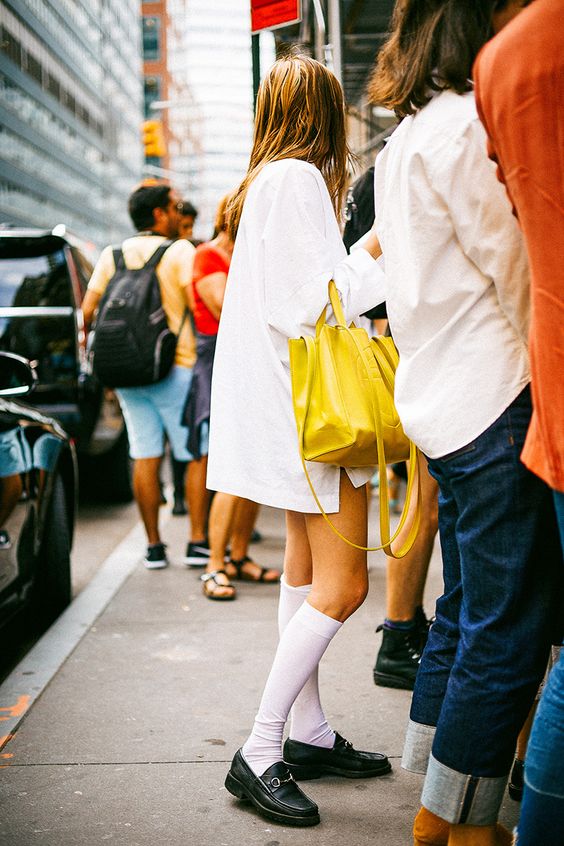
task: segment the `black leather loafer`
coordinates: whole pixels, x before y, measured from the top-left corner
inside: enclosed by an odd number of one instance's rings
[[[318,806],[308,798],[295,782],[286,765],[281,761],[269,767],[261,777],[256,776],[243,757],[242,751],[238,750],[233,759],[225,784],[226,789],[237,798],[250,801],[262,816],[269,820],[288,826],[316,826],[320,821]]]
[[[299,780],[306,780],[315,779],[326,774],[338,775],[350,778],[364,778],[375,777],[389,773],[392,768],[387,757],[380,753],[372,753],[355,750],[351,743],[336,733],[335,743],[332,749],[328,749],[304,743],[290,739],[286,740],[283,751],[284,762],[294,777]]]

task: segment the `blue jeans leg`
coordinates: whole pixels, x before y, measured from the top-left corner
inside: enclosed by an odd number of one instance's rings
[[[429,469],[440,485],[439,522],[443,560],[445,590],[436,607],[436,616],[421,663],[412,700],[410,730],[436,726],[422,799],[424,806],[448,821],[485,825],[496,821],[517,738],[543,674],[554,629],[561,574],[561,557],[551,493],[547,486],[523,466],[519,459],[531,413],[530,394],[526,389],[490,427],[472,443],[450,455],[429,461]]]
[[[525,785],[518,830],[517,846],[562,846],[564,842],[564,648],[558,663],[551,672],[540,702],[534,722],[528,746],[525,765]]]

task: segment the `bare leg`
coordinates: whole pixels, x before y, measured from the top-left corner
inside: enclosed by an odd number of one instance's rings
[[[292,706],[314,672],[330,641],[341,625],[363,602],[368,588],[366,553],[351,547],[338,540],[321,515],[307,514],[302,521],[299,515],[288,514],[289,549],[294,548],[296,558],[287,555],[289,583],[306,584],[312,572],[312,589],[307,599],[288,622],[282,634],[251,735],[243,747],[243,755],[258,775],[282,757],[283,727]],[[365,545],[367,534],[367,502],[364,486],[356,490],[345,473],[341,472],[339,513],[331,516],[335,526],[354,542]],[[307,554],[302,557],[299,550],[305,551],[304,522],[311,553],[311,563]]]
[[[306,514],[305,519],[308,538],[311,550],[313,566],[312,590],[308,600],[315,609],[343,623],[364,601],[368,590],[367,553],[350,546],[339,539],[328,525],[321,514]],[[340,510],[338,514],[330,515],[331,521],[340,532],[355,543],[367,546],[367,505],[365,487],[354,488],[345,472],[341,470],[340,495]]]
[[[387,618],[396,621],[409,621],[413,619],[417,607],[423,605],[423,594],[434,542],[438,529],[438,485],[428,472],[426,459],[420,453],[419,458],[419,471],[421,482],[421,521],[418,535],[410,552],[402,559],[387,558]],[[396,543],[399,548],[411,525],[413,507],[406,522],[406,528]]]
[[[207,455],[200,459],[191,461],[188,466],[185,479],[186,489],[186,498],[188,505],[190,521],[191,541],[203,541],[206,537],[206,525],[208,517],[210,491],[206,489]]]
[[[148,544],[155,544],[160,542],[158,522],[159,507],[161,503],[161,497],[159,483],[159,470],[161,462],[161,456],[150,458],[138,459],[134,460],[133,477],[133,484],[134,494],[146,532]]]
[[[232,558],[238,560],[243,558],[247,555],[248,547],[259,509],[259,505],[247,499],[239,498],[235,510],[231,536],[231,552]]]
[[[238,497],[218,491],[214,496],[210,512],[209,523],[210,558],[205,571],[209,573],[219,570],[225,570],[225,556]],[[205,589],[213,591],[215,595],[233,595],[234,589],[225,573],[215,577],[220,583]]]
[[[418,467],[421,485],[421,517],[419,533],[412,548],[403,559],[387,558],[387,603],[386,620],[376,631],[382,631],[382,641],[377,656],[373,674],[375,683],[380,686],[408,689],[413,689],[423,647],[426,640],[427,629],[422,609],[424,589],[435,538],[438,528],[438,486],[429,473],[425,458],[420,454]],[[416,502],[411,501],[405,528],[398,542],[403,542],[411,525]],[[422,618],[418,618],[417,608]]]
[[[237,566],[228,565],[227,571],[231,577],[241,576],[251,581],[278,582],[280,575],[277,569],[265,569],[259,564],[251,560],[243,560],[247,557],[248,547],[259,510],[259,505],[247,499],[239,498],[236,505],[232,524],[231,539],[231,558],[233,562],[237,562]]]

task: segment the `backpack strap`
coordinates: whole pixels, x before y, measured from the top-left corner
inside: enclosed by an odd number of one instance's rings
[[[112,250],[115,268],[115,272],[125,269],[125,262],[121,246],[113,247]]]
[[[150,257],[145,264],[145,268],[156,268],[163,256],[167,249],[172,245],[173,241],[171,240],[167,240],[158,246],[154,253]]]

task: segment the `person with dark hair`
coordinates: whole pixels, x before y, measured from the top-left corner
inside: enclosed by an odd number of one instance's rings
[[[375,164],[376,229],[385,260],[388,319],[400,356],[395,385],[396,404],[406,432],[427,456],[430,473],[439,484],[439,524],[445,584],[417,674],[402,764],[406,769],[426,774],[420,809],[414,824],[414,844],[492,846],[511,843],[511,834],[496,822],[517,740],[543,674],[560,607],[562,560],[550,488],[519,461],[531,414],[527,339],[530,310],[527,255],[519,227],[486,150],[486,136],[476,111],[471,78],[473,60],[486,41],[527,3],[522,0],[402,0],[395,5],[391,36],[380,52],[370,84],[371,102],[394,110],[402,120]]]
[[[145,386],[122,388],[115,390],[126,421],[131,456],[134,461],[133,479],[134,493],[147,534],[148,546],[144,564],[147,569],[160,569],[168,565],[165,546],[159,533],[158,518],[161,495],[158,475],[164,449],[165,434],[175,459],[190,462],[191,456],[186,447],[187,430],[181,423],[182,406],[190,385],[196,354],[195,343],[190,320],[186,318],[186,310],[192,306],[191,282],[194,247],[185,240],[174,240],[162,255],[156,270],[164,310],[171,330],[178,335],[174,365],[168,375],[159,382]],[[152,182],[135,188],[129,199],[129,212],[138,234],[123,241],[122,252],[126,267],[134,269],[143,267],[166,240],[177,239],[180,208],[180,198],[170,186]],[[101,299],[116,270],[112,246],[108,246],[102,252],[91,277],[82,307],[86,326],[90,327]],[[205,546],[205,525],[198,525],[193,515],[191,521],[191,545]],[[198,514],[198,503],[189,509],[194,514]]]
[[[182,200],[179,207],[180,217],[178,236],[180,238],[185,238],[196,246],[201,242],[193,239],[193,229],[196,219],[198,216],[198,212],[194,205],[189,200]]]
[[[171,463],[173,486],[173,495],[174,499],[172,511],[172,514],[176,516],[183,516],[187,514],[187,510],[185,500],[185,482],[187,462],[177,460],[171,454]],[[193,228],[199,212],[189,200],[181,200],[178,207],[179,214],[178,237],[186,239],[196,248],[202,241],[193,238]],[[190,484],[197,481],[191,479]]]
[[[532,384],[534,411],[521,460],[549,484],[553,491],[563,549],[564,545],[564,175],[564,0],[538,0],[485,47],[478,56],[474,69],[478,110],[488,134],[490,155],[498,164],[498,174],[505,183],[526,240],[531,272],[532,317],[530,331]],[[522,809],[518,827],[519,846],[558,846],[564,842],[564,649],[562,649],[543,691],[527,748]],[[523,747],[515,760],[512,775],[522,772]]]
[[[382,640],[373,670],[375,685],[403,689],[413,689],[422,651],[427,639],[429,624],[423,608],[423,595],[434,544],[438,529],[437,510],[438,487],[434,479],[429,475],[425,458],[420,453],[418,461],[421,484],[419,529],[416,540],[409,552],[400,560],[387,555],[386,564],[386,616],[384,622],[376,627],[376,632],[382,632]],[[343,242],[348,250],[373,227],[375,215],[374,186],[374,167],[370,167],[352,184],[347,196]],[[393,480],[399,484],[401,478],[406,478],[405,464],[388,467],[391,478],[379,480],[379,484],[388,484],[391,492]],[[385,302],[364,314],[376,323],[383,321],[387,327],[387,316]],[[398,539],[398,547],[402,544],[412,524],[411,515]]]

